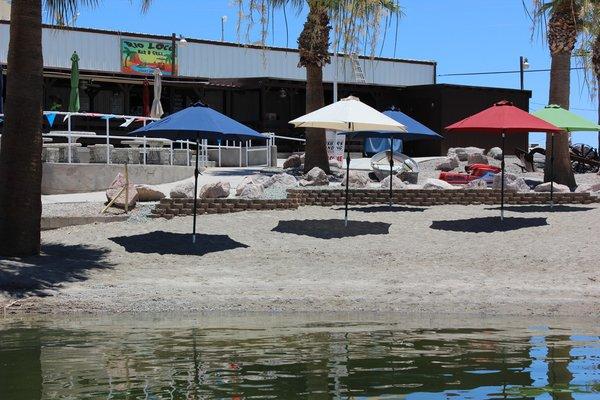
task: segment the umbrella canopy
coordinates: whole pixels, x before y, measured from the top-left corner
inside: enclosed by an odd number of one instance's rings
[[[354,137],[387,138],[391,138],[400,139],[406,141],[428,139],[442,139],[443,137],[421,123],[400,111],[393,109],[382,112],[387,116],[406,127],[406,132],[380,131],[368,131],[358,132],[351,134]]]
[[[600,131],[600,125],[590,121],[557,105],[549,105],[531,114],[550,123],[568,132],[593,131]]]
[[[480,112],[455,123],[445,128],[448,131],[502,134],[524,133],[535,132],[560,132],[561,129],[512,105],[512,103],[507,101],[501,101],[486,109]]]
[[[149,97],[150,99],[149,90],[149,83],[147,79],[144,79],[142,91],[142,113],[144,117],[149,117],[150,115],[150,102]]]
[[[150,115],[153,118],[161,118],[164,112],[161,102],[162,89],[161,74],[160,70],[158,68],[154,70],[154,97],[151,108]]]
[[[158,121],[153,122],[130,133],[131,134],[137,136],[168,138],[175,140],[196,140],[196,138],[211,139],[266,139],[265,136],[246,126],[214,110],[201,102],[198,102],[192,106],[184,109]]]
[[[80,108],[79,87],[79,57],[77,53],[78,52],[74,52],[71,58],[72,63],[71,68],[70,94],[68,112],[79,112]]]
[[[324,107],[293,120],[289,122],[298,128],[320,128],[339,131],[348,131],[352,132],[361,131],[365,131],[382,130],[394,132],[406,132],[406,127],[402,124],[396,121],[362,102],[357,97],[351,96]]]

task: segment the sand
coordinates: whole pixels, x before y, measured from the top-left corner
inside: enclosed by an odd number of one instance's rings
[[[7,312],[42,313],[176,311],[209,311],[356,312],[461,313],[495,315],[595,316],[600,313],[600,272],[597,255],[600,214],[600,206],[561,207],[554,211],[530,206],[513,209],[504,224],[499,224],[496,206],[438,206],[425,209],[396,207],[393,213],[383,206],[368,206],[350,211],[351,224],[347,229],[343,227],[343,212],[337,208],[303,207],[298,210],[259,212],[199,216],[198,246],[190,244],[191,216],[169,220],[132,219],[128,221],[66,228],[42,233],[44,255],[22,260],[0,260],[0,304]]]

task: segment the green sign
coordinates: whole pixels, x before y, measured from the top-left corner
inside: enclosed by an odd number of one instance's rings
[[[152,41],[132,39],[121,39],[121,72],[129,74],[134,74],[151,75],[157,67],[166,77],[172,75],[172,67],[173,53],[172,44],[167,42]]]

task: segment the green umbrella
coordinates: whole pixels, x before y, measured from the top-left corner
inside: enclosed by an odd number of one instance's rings
[[[590,121],[558,106],[553,104],[548,106],[533,113],[533,115],[550,123],[562,129],[566,132],[593,131],[600,131],[600,125]],[[551,139],[551,203],[552,205],[553,193],[553,172],[554,150],[554,134],[552,134]]]
[[[70,97],[68,111],[71,112],[79,112],[80,108],[79,89],[79,57],[75,51],[71,58],[72,63],[71,72],[71,84]]]

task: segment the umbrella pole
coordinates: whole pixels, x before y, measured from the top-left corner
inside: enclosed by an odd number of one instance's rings
[[[505,220],[504,219],[504,197],[505,175],[505,132],[502,132],[502,150],[501,171],[501,221]]]
[[[551,162],[550,169],[550,177],[551,181],[550,192],[550,207],[553,208],[553,202],[554,184],[553,179],[554,181],[554,132],[552,132],[551,137],[551,151],[550,164]]]
[[[394,152],[393,146],[394,144],[394,139],[392,136],[391,140],[390,145],[390,174],[389,199],[389,206],[392,207],[392,199],[393,195],[392,190],[393,190],[392,183],[393,174],[394,158],[393,160]]]
[[[349,149],[347,149],[346,166],[346,177],[345,198],[345,226],[347,226],[348,222],[348,214],[349,192],[349,176],[350,158],[350,154]]]
[[[199,155],[200,149],[199,142],[199,138],[197,135],[196,140],[196,154],[195,165],[194,176],[195,180],[194,185],[194,196],[193,219],[193,233],[192,242],[196,244],[196,230],[197,208],[197,190],[198,186],[199,164]]]

